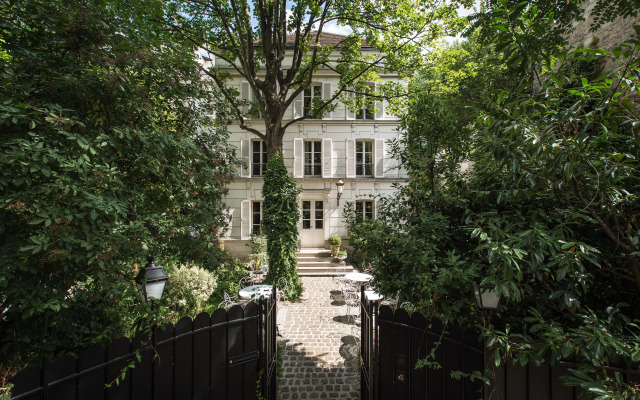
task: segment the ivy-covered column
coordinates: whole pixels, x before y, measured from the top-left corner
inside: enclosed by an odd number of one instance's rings
[[[272,153],[269,157],[264,178],[264,183],[262,191],[264,200],[263,207],[263,229],[268,241],[267,250],[269,258],[269,272],[267,276],[267,282],[275,283],[279,278],[285,277],[288,283],[285,295],[288,298],[298,298],[302,292],[302,284],[297,272],[296,252],[298,245],[298,233],[297,226],[300,215],[298,205],[296,200],[299,190],[292,178],[287,171],[282,154]]]

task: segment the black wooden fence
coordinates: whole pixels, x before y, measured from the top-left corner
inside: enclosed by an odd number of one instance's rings
[[[410,316],[402,309],[393,310],[387,306],[378,307],[374,302],[363,301],[361,305],[361,400],[420,400],[425,399],[448,400],[469,400],[473,399],[498,400],[578,400],[581,394],[579,388],[564,386],[559,377],[566,376],[569,368],[575,368],[576,364],[564,362],[552,368],[548,365],[537,366],[529,365],[524,367],[507,364],[494,369],[491,384],[484,386],[482,381],[465,378],[456,379],[451,376],[452,372],[459,371],[469,374],[475,371],[483,371],[485,366],[491,366],[477,332],[470,329],[464,330],[457,326],[449,324],[445,330],[438,320],[427,321],[424,316],[416,313]],[[625,366],[619,368],[609,367],[610,372],[619,371],[627,382],[640,383],[640,372],[635,368]],[[415,368],[417,360],[426,359],[428,354],[441,368]]]
[[[276,303],[275,294],[270,299],[262,299],[259,303],[251,302],[244,307],[236,305],[227,310],[218,308],[213,314],[201,313],[193,320],[188,317],[181,318],[175,325],[169,324],[155,328],[151,338],[137,337],[132,341],[126,338],[117,339],[105,347],[95,346],[88,349],[78,357],[65,356],[46,364],[43,368],[31,367],[22,371],[13,378],[12,400],[58,399],[64,400],[141,399],[230,399],[253,400],[260,394],[267,400],[276,400]],[[136,352],[142,359],[122,377],[122,368],[135,361]]]

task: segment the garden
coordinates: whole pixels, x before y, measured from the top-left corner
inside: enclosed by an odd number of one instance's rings
[[[349,258],[369,264],[379,292],[442,322],[480,330],[493,364],[556,364],[569,359],[578,365],[564,377],[564,384],[581,388],[587,399],[640,399],[640,386],[603,367],[613,365],[637,370],[640,362],[640,218],[638,162],[640,158],[640,25],[628,27],[630,39],[604,50],[596,37],[584,46],[568,46],[573,25],[586,17],[580,1],[497,1],[483,2],[470,18],[457,18],[456,7],[473,5],[463,0],[438,9],[443,21],[423,38],[430,50],[410,54],[392,35],[412,33],[422,14],[406,1],[392,2],[377,15],[379,27],[348,15],[352,12],[375,13],[373,1],[333,15],[336,20],[354,18],[354,39],[341,50],[346,60],[341,83],[365,84],[372,76],[366,66],[359,49],[360,38],[373,41],[389,54],[386,68],[403,68],[408,90],[399,94],[401,84],[375,95],[390,100],[389,110],[402,118],[397,140],[387,146],[409,176],[393,196],[377,196],[377,218],[366,219],[347,208]],[[0,238],[0,397],[9,393],[8,380],[21,369],[61,355],[77,355],[91,346],[150,331],[157,324],[216,310],[227,294],[238,293],[240,279],[247,276],[246,263],[223,251],[223,237],[230,220],[224,197],[240,164],[228,139],[227,122],[236,116],[228,98],[201,74],[195,42],[171,24],[185,16],[174,2],[80,1],[2,0],[0,11]],[[250,256],[257,265],[270,263],[265,282],[287,279],[286,298],[297,298],[303,292],[295,261],[299,215],[296,197],[299,192],[280,153],[284,127],[267,134],[270,151],[264,182],[263,237],[254,236]],[[169,276],[165,297],[142,302],[134,280],[152,256]],[[591,10],[594,30],[621,17],[638,17],[638,0],[598,1]],[[487,312],[476,304],[475,291],[492,291],[501,299],[495,311]],[[391,33],[381,28],[392,11],[409,22]],[[321,67],[300,62],[298,86]],[[462,30],[465,39],[434,45],[435,39]],[[314,106],[313,118],[332,111],[336,104]],[[427,355],[418,365],[438,368]],[[302,10],[316,9],[314,3],[300,2]],[[277,104],[268,109],[275,114],[287,108]],[[345,103],[362,101],[345,93]]]

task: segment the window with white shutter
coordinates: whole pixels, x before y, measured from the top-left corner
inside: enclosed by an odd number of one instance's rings
[[[384,139],[375,139],[375,146],[374,150],[375,154],[375,177],[384,177]]]
[[[251,212],[251,234],[257,235],[261,234],[262,210],[262,201],[253,201],[251,204],[252,209]]]
[[[355,139],[346,139],[346,158],[345,162],[346,162],[345,174],[346,178],[356,178],[355,157]]]
[[[241,239],[249,239],[251,233],[250,229],[251,213],[251,200],[241,200]]]
[[[375,215],[374,206],[374,200],[357,200],[355,203],[355,211],[356,221],[362,221],[368,219],[373,219]]]
[[[377,121],[384,118],[384,100],[380,99],[379,99],[375,101],[375,113],[374,117]],[[374,90],[378,89],[378,84],[374,85]]]
[[[250,82],[244,81],[241,82],[240,98],[241,100],[246,101],[250,101],[251,99],[251,91],[249,83]],[[249,108],[248,104],[244,106],[240,107],[240,110],[243,115],[247,115]]]
[[[260,177],[264,176],[268,159],[266,146],[266,142],[262,140],[253,140],[251,144],[252,145],[251,166],[251,176],[256,177]]]
[[[304,176],[313,177],[319,177],[323,175],[322,168],[322,141],[304,141]]]
[[[241,168],[240,175],[242,177],[250,177],[251,165],[251,159],[250,155],[251,151],[251,141],[248,139],[242,139],[241,142],[241,150],[240,148],[241,160],[244,164]]]
[[[299,118],[301,118],[303,115],[304,102],[303,101],[304,94],[300,93],[297,98],[293,101],[293,112],[294,116],[293,117],[294,119]]]
[[[357,140],[355,144],[355,159],[356,177],[372,177],[373,175],[374,160],[373,157],[373,148],[374,142],[370,140]]]
[[[303,146],[303,139],[299,138],[294,138],[294,148],[293,177],[296,178],[303,178],[303,163],[304,159]]]
[[[326,82],[322,84],[322,97],[323,101],[328,102],[331,98],[333,94],[332,89],[332,85],[330,82]],[[333,118],[333,114],[332,112],[328,112],[324,115],[323,119],[331,119]]]
[[[322,172],[322,178],[328,178],[332,176],[332,168],[333,164],[332,155],[332,139],[326,138],[322,140],[322,165],[323,163]]]

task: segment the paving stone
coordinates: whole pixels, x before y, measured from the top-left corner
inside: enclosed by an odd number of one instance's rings
[[[337,283],[332,277],[302,277],[304,292],[300,299],[292,302],[282,301],[278,306],[279,343],[283,358],[284,373],[278,384],[278,399],[317,399],[336,398],[350,400],[358,400],[360,383],[358,366],[359,348],[358,344],[359,326],[355,325],[352,318],[348,319],[346,306],[331,299],[331,292],[336,290]]]

